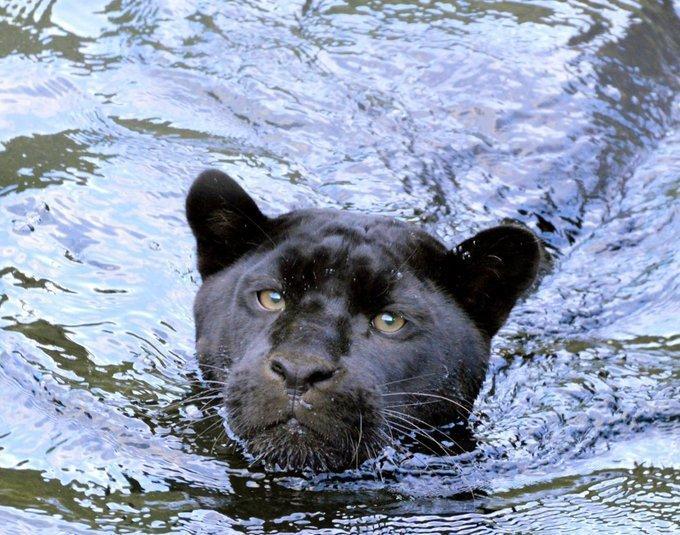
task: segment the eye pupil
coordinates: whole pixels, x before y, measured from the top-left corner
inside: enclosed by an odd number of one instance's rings
[[[390,326],[392,326],[396,321],[396,317],[391,314],[387,313],[383,313],[385,314],[382,314],[381,319],[384,323]]]
[[[268,296],[271,301],[278,304],[282,299],[282,298],[281,294],[275,291],[271,291]]]

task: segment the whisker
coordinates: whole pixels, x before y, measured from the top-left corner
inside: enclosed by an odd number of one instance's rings
[[[451,440],[462,452],[463,449],[459,443],[452,437],[435,426],[427,422],[412,415],[408,414],[398,411],[392,411],[388,409],[386,410],[391,414],[396,414],[401,416],[423,424],[432,430],[438,433],[443,436],[447,440]],[[431,438],[435,441],[434,437]]]
[[[440,375],[440,373],[438,372],[433,372],[431,373],[423,374],[415,376],[387,382],[381,384],[380,387],[386,386],[403,382],[422,378],[434,375]]]
[[[427,431],[418,426],[416,426],[414,422],[405,418],[402,414],[394,412],[388,411],[391,418],[396,418],[413,426],[413,430],[421,433],[441,448],[445,455],[449,456],[453,456],[452,452],[438,440],[430,435]]]
[[[357,442],[354,455],[355,467],[358,469],[359,450],[362,438],[363,432],[363,421],[362,414],[363,413],[359,412],[359,433]]]
[[[417,406],[421,406],[431,404],[439,403],[439,401],[427,401],[423,402],[418,402],[408,403],[394,404],[386,405],[385,408],[406,407]]]
[[[195,402],[199,402],[209,398],[195,397],[186,399],[180,399],[176,401],[169,403],[159,404],[161,403],[155,403],[152,405],[147,405],[143,408],[155,411],[159,413],[166,413],[178,408],[183,405],[190,405]],[[214,399],[218,399],[220,396],[215,394]]]
[[[199,362],[198,366],[200,367],[198,368],[207,368],[217,370],[221,372],[228,373],[229,369],[224,366],[210,365],[212,364],[203,363]]]
[[[412,428],[400,423],[388,420],[385,420],[386,424],[390,427],[394,426],[395,430],[399,431],[404,434],[408,434],[411,432],[415,432],[419,434],[423,434],[421,430]],[[417,442],[435,456],[439,456],[438,452],[434,450],[426,443],[414,436],[409,436],[409,438]],[[414,457],[413,453],[402,447],[401,449],[405,454],[405,460]],[[425,461],[425,470],[429,471],[431,466],[429,462]]]
[[[218,394],[213,395],[202,393],[204,395],[199,395],[193,396],[176,401],[162,406],[157,407],[163,411],[168,411],[182,406],[186,406],[204,401],[208,402],[217,400],[222,396]]]
[[[212,446],[210,450],[210,455],[213,455],[213,453],[217,444],[218,440],[220,440],[226,436],[226,430],[223,428],[220,433],[217,436],[213,442]]]
[[[207,428],[194,437],[197,439],[204,435],[218,425],[222,423],[222,422],[223,421],[219,420],[217,421],[212,424]]]
[[[199,412],[201,412],[201,414],[205,413],[207,408],[209,408],[216,398],[208,398],[202,406],[198,408]]]
[[[446,438],[446,439],[451,441],[462,451],[464,450],[458,442],[449,435],[445,433],[436,427],[411,415],[406,415],[406,414],[388,410],[392,417],[400,417],[396,415],[411,418],[426,425]],[[468,479],[463,475],[462,470],[459,474],[464,483],[467,485],[474,501],[474,496],[473,485],[470,484]],[[428,437],[444,449],[444,445],[439,441],[438,441],[428,433]],[[456,456],[447,449],[449,456]]]
[[[196,425],[200,424],[209,420],[216,417],[221,416],[217,413],[212,414],[208,414],[198,419],[186,421],[179,425],[174,426],[173,429],[176,431],[184,431]]]
[[[188,385],[189,384],[196,385],[200,386],[206,384],[215,384],[219,386],[227,386],[227,382],[226,381],[222,381],[211,379],[196,379],[194,380],[187,380]]]
[[[403,433],[407,433],[414,432],[424,436],[431,440],[433,439],[423,430],[419,428],[415,427],[410,427],[411,423],[406,420],[402,420],[407,424],[397,422],[390,420],[386,419],[393,427]],[[430,446],[421,440],[414,436],[411,437],[414,441],[415,440],[429,451],[435,456],[439,456],[439,453]]]
[[[391,420],[390,423],[403,432],[413,431],[424,436],[433,441],[442,448],[444,448],[444,446],[434,439],[428,433],[421,429],[416,427],[414,428],[410,428],[403,424],[399,424]],[[423,441],[414,436],[409,438],[411,438],[416,441],[424,447],[431,453],[438,458],[439,453]],[[429,472],[431,469],[431,464],[425,461],[425,471]],[[472,489],[472,487],[467,481],[465,477],[460,473],[462,480],[467,484],[470,489]]]
[[[374,465],[377,469],[377,472],[380,479],[382,484],[384,484],[384,479],[383,475],[382,470],[378,461],[376,452],[373,446],[368,446],[367,444],[367,448],[370,450],[371,458],[375,460]]]
[[[472,407],[467,407],[458,401],[452,399],[444,396],[435,394],[418,392],[391,392],[382,394],[382,396],[405,395],[423,396],[428,397],[434,398],[451,403],[467,412],[471,411]]]

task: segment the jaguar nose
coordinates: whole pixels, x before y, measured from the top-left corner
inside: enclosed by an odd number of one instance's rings
[[[282,355],[276,355],[270,359],[269,366],[275,377],[283,381],[285,388],[304,392],[310,388],[317,386],[333,377],[338,368],[330,362],[317,358],[293,358]]]

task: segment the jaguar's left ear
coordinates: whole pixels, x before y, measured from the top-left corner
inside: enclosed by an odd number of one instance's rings
[[[491,338],[500,329],[518,298],[535,281],[542,255],[542,248],[538,239],[530,230],[519,226],[505,225],[485,230],[460,244],[448,254],[454,276],[452,292],[459,303],[483,332]]]

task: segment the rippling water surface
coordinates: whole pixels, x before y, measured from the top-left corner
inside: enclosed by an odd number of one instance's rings
[[[680,524],[680,219],[678,193],[680,178],[680,8],[671,1],[388,1],[0,0],[0,524],[4,533],[30,530],[209,533],[222,529],[240,532],[451,532],[670,533]],[[495,339],[491,368],[471,421],[478,448],[460,457],[385,454],[378,462],[348,473],[304,478],[262,472],[192,419],[183,402],[197,381],[191,303],[198,284],[191,237],[183,218],[183,198],[194,175],[209,165],[237,176],[270,215],[305,206],[332,206],[417,220],[451,244],[507,217],[523,221],[539,233],[553,253],[555,265]]]

